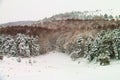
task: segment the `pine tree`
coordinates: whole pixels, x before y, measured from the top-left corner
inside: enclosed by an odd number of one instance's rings
[[[112,20],[113,18],[112,14],[111,16],[110,14],[109,19]]]
[[[40,47],[37,39],[32,37],[26,36],[23,34],[18,34],[17,36],[16,34],[16,38],[15,41],[17,45],[18,56],[19,55],[29,57],[32,55],[33,56],[34,54],[34,56],[39,54],[39,51]]]
[[[104,18],[107,19],[108,19],[108,15],[106,14],[104,14]]]
[[[104,59],[107,58],[106,60],[113,59],[120,59],[120,29],[113,29],[115,30],[111,30],[103,31],[99,34],[98,35],[94,40],[93,42],[87,43],[91,45],[90,46],[88,50],[86,56],[87,54],[87,59],[90,61],[94,60],[97,61],[101,59],[105,60]],[[109,61],[108,62],[109,64]]]
[[[9,35],[4,38],[3,39],[1,48],[1,52],[5,55],[14,55],[16,52],[16,47],[13,45],[16,45],[12,36]]]
[[[120,16],[119,14],[119,18],[120,20]]]
[[[70,57],[73,59],[71,60],[75,60],[80,57],[83,57],[84,53],[84,47],[83,42],[84,44],[84,37],[83,39],[82,35],[78,35],[78,38],[75,44],[77,45],[73,47],[75,47],[73,51],[71,52]]]
[[[33,56],[39,55],[40,46],[38,42],[37,38],[26,36],[28,35],[20,34],[15,35],[17,36],[3,35],[5,36],[0,38],[1,44],[0,49],[1,53],[5,55],[16,56],[28,57]]]

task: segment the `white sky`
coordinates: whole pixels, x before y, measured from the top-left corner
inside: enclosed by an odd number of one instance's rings
[[[10,22],[13,21],[30,20],[39,20],[45,17],[49,17],[55,14],[60,13],[74,11],[78,11],[91,10],[102,9],[100,10],[111,9],[115,9],[120,10],[120,0],[0,0],[0,23]]]

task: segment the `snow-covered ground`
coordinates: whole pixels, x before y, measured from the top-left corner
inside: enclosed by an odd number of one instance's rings
[[[61,53],[55,52],[53,51],[48,54],[37,57],[31,58],[24,58],[20,61],[22,62],[17,62],[16,58],[13,57],[9,58],[5,57],[1,62],[0,60],[0,80],[120,80],[120,61],[113,61],[112,60],[111,65],[105,66],[99,66],[99,64],[97,63],[89,63],[84,59],[80,59],[76,61],[72,61],[68,55]],[[30,62],[31,59],[31,64]]]

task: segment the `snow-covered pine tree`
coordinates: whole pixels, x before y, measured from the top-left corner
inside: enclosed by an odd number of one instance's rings
[[[7,55],[15,55],[16,53],[16,49],[15,45],[16,45],[12,36],[9,35],[7,36],[2,37],[2,44],[1,42],[2,46],[1,44],[1,50],[2,54]]]
[[[70,53],[70,58],[71,56],[72,60],[75,60],[80,57],[83,57],[84,53],[84,39],[82,35],[78,35],[78,37],[76,38],[78,38],[76,42],[75,41],[76,46],[74,46],[74,50]]]
[[[19,56],[20,55],[26,57],[34,56],[39,54],[39,50],[40,48],[37,38],[30,37],[23,34],[17,34],[15,40],[17,48],[17,52]]]
[[[110,54],[110,47],[109,46],[111,45],[110,42],[111,44],[110,40],[112,39],[109,39],[109,34],[108,36],[107,32],[103,31],[99,34],[98,35],[91,44],[91,47],[89,48],[91,48],[89,52],[87,57],[89,61],[92,61],[93,60],[97,61],[100,60],[98,59],[107,55],[108,57]],[[102,56],[101,57],[101,55],[102,55]]]
[[[116,30],[112,31],[113,37],[112,36],[113,40],[113,46],[114,54],[116,59],[120,59],[120,29],[114,29]]]
[[[88,57],[89,54],[90,56],[89,52],[90,53],[93,40],[92,37],[91,38],[90,36],[86,38],[84,50],[84,58]],[[88,58],[88,59],[89,59],[90,58]]]
[[[33,36],[31,37],[29,37],[27,42],[29,46],[30,50],[30,55],[34,56],[39,55],[40,51],[38,50],[40,50],[40,46],[38,41],[38,37],[34,38]]]
[[[92,43],[87,43],[91,45],[89,48],[90,48],[87,52],[87,57],[89,61],[95,60],[96,61],[100,61],[98,60],[107,58],[107,60],[112,59],[120,59],[120,27],[119,29],[109,30],[103,31],[100,33],[98,35],[94,40]]]
[[[2,37],[1,35],[0,40],[1,43],[0,46],[1,44],[0,49],[1,54],[13,56],[18,56],[27,57],[39,55],[40,46],[37,38],[27,36],[27,35],[22,34],[18,34],[14,36],[6,35],[5,35]]]
[[[2,45],[3,37],[4,36],[0,35],[0,55],[2,55],[2,50],[1,49]]]

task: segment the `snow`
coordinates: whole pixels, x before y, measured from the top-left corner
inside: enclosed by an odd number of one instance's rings
[[[15,36],[14,36],[6,35],[8,36],[4,35],[0,36],[1,40],[0,41],[0,50],[2,54],[16,56],[18,55],[23,56],[28,56],[29,57],[31,55],[38,55],[37,52],[38,54],[40,50],[38,49],[40,49],[40,45],[38,43],[38,38],[36,37],[32,37],[34,36],[29,37],[28,35],[24,35],[24,34],[19,33]]]
[[[120,80],[119,73],[120,75],[120,69],[119,71],[120,65],[120,61],[113,61],[112,60],[111,65],[105,66],[100,66],[99,63],[93,63],[95,62],[88,63],[86,59],[81,59],[74,61],[71,60],[69,56],[63,53],[59,53],[59,52],[52,51],[47,54],[36,57],[28,58],[23,58],[22,57],[21,62],[17,62],[17,58],[15,57],[9,57],[11,58],[3,57],[5,58],[1,61],[0,62],[0,80]]]

